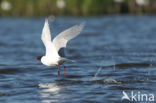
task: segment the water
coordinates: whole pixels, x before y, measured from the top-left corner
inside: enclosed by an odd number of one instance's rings
[[[61,76],[57,77],[57,67],[46,67],[39,62],[34,60],[37,56],[44,55],[44,47],[40,39],[42,29],[44,22],[44,18],[33,19],[9,18],[0,18],[0,36],[1,34],[0,43],[0,103],[71,103],[90,103],[88,102],[97,103],[120,103],[123,90],[128,93],[131,91],[139,91],[145,93],[152,93],[156,95],[156,34],[156,18],[151,16],[103,16],[105,17],[82,18],[63,17],[59,17],[50,25],[51,29],[52,35],[56,35],[63,30],[75,24],[78,24],[85,21],[86,25],[82,33],[76,38],[68,43],[67,49],[65,51],[66,57],[67,57],[76,61],[75,63],[66,63],[68,77],[63,76],[63,67],[61,70]]]

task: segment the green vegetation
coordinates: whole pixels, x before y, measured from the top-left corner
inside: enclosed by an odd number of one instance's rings
[[[156,11],[156,0],[147,0],[150,1],[148,4],[142,5],[137,4],[135,0],[123,0],[123,2],[115,2],[115,0],[0,0],[0,16],[41,16],[58,15],[62,15],[85,16],[95,15],[114,14],[121,14],[125,13],[136,14],[145,14],[143,13],[150,14],[154,14]],[[9,3],[9,6],[5,3]],[[63,2],[65,4],[60,4]]]

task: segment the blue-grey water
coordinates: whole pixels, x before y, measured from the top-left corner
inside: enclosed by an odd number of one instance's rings
[[[74,25],[83,22],[87,23],[79,36],[69,42],[65,51],[66,57],[77,62],[71,63],[65,63],[67,70],[68,77],[63,76],[63,66],[61,69],[61,75],[57,77],[57,67],[47,67],[41,64],[40,61],[33,60],[38,56],[45,54],[44,46],[40,38],[44,22],[44,18],[35,18],[31,19],[21,18],[0,18],[0,103],[121,103],[130,102],[126,100],[121,100],[124,90],[129,96],[132,91],[136,93],[141,92],[139,93],[154,94],[156,97],[156,16],[104,16],[102,17],[80,18],[62,17],[55,18],[55,22],[50,22],[51,33],[53,37],[62,31]],[[138,103],[150,103],[144,100]]]

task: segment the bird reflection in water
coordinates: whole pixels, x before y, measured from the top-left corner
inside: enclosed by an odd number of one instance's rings
[[[40,96],[42,100],[42,103],[51,103],[55,102],[55,103],[59,102],[59,98],[65,98],[65,96],[60,94],[60,91],[64,88],[59,86],[58,87],[57,83],[42,83],[38,85],[39,87],[40,88],[41,88],[40,92]]]

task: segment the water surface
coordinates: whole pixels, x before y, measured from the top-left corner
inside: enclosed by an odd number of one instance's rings
[[[156,34],[156,18],[151,16],[103,16],[105,17],[84,18],[58,17],[54,22],[50,23],[51,32],[53,37],[65,29],[71,26],[86,21],[86,26],[79,36],[68,43],[67,49],[64,50],[67,58],[77,61],[74,63],[66,63],[68,77],[63,76],[63,67],[61,70],[61,76],[57,77],[57,67],[46,67],[39,62],[34,60],[35,56],[45,55],[44,46],[40,38],[44,22],[44,18],[25,19],[19,18],[0,18],[0,36],[1,34],[0,43],[0,103],[5,103],[74,103],[121,103],[122,91],[129,93],[132,91],[140,91],[143,93],[152,93],[156,95]]]

